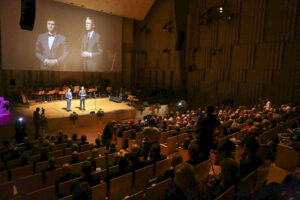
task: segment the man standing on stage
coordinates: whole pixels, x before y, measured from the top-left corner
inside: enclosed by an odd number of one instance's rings
[[[85,102],[86,92],[84,88],[84,86],[82,86],[80,92],[79,90],[80,102],[80,110],[82,110],[82,106],[84,111],[85,111]]]
[[[56,23],[54,19],[50,18],[47,21],[47,26],[48,32],[40,34],[39,35],[37,40],[35,50],[36,48],[36,56],[41,62],[41,69],[49,69],[53,70],[58,69],[59,65],[66,57],[68,53],[67,50],[66,40],[65,36],[56,33]]]
[[[87,32],[83,35],[82,39],[81,50],[81,55],[83,58],[83,70],[88,71],[97,71],[97,61],[102,53],[103,51],[100,47],[100,42],[99,44],[100,36],[100,35],[94,31],[95,27],[94,19],[87,17],[85,23],[86,30]]]
[[[72,93],[70,88],[69,88],[67,93],[66,94],[67,106],[67,110],[68,112],[71,111],[71,105]]]

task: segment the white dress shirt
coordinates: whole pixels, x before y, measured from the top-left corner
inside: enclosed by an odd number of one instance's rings
[[[48,44],[50,51],[52,47],[55,39],[55,34],[47,33],[49,34],[48,37]]]

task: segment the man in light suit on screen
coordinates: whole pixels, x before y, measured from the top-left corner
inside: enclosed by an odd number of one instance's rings
[[[100,46],[100,35],[96,32],[94,31],[95,27],[94,19],[87,17],[85,23],[86,30],[87,32],[83,35],[82,39],[81,50],[81,55],[83,59],[83,70],[86,71],[98,71],[97,68],[99,64],[98,62],[99,58],[103,51]]]

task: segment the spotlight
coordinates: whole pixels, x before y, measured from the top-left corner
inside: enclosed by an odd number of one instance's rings
[[[18,120],[18,122],[21,122],[19,123],[23,122],[23,117],[19,117]]]
[[[178,103],[179,108],[180,107],[184,106],[183,105],[181,101]]]

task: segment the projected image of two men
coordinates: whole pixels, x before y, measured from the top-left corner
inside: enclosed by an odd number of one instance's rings
[[[77,7],[63,4],[47,0],[42,1],[37,1],[36,18],[33,31],[22,30],[17,23],[20,13],[15,13],[9,7],[19,7],[19,1],[6,1],[1,3],[1,20],[1,26],[2,60],[3,69],[37,70],[56,71],[76,71],[99,72],[121,72],[122,42],[122,18]]]

